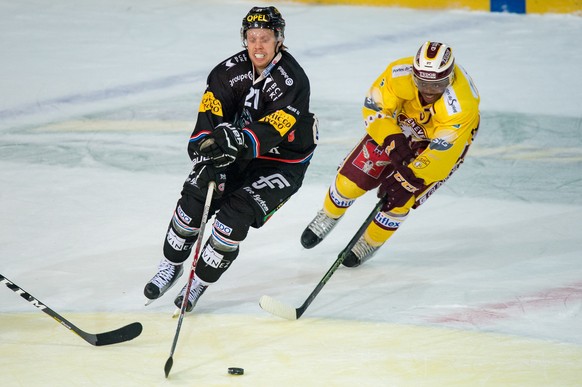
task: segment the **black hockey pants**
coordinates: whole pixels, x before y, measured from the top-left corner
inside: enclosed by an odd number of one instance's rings
[[[216,214],[212,227],[212,234],[201,253],[196,272],[201,279],[208,282],[215,282],[237,256],[239,243],[245,239],[250,227],[260,228],[301,186],[308,164],[287,164],[278,162],[253,159],[241,171],[240,164],[236,163],[228,168],[225,190],[221,197],[212,201],[210,216]],[[185,262],[198,235],[206,192],[206,188],[200,189],[185,182],[164,241],[164,254],[167,259],[176,263]]]

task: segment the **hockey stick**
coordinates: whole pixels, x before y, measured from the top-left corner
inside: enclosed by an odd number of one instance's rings
[[[170,355],[165,364],[164,370],[166,379],[168,377],[173,364],[173,354],[174,354],[185,313],[192,281],[194,278],[195,270],[199,255],[201,245],[207,221],[214,189],[216,183],[212,180],[208,185],[208,189],[204,206],[202,218],[198,236],[196,243],[195,251],[187,284],[181,306],[178,323],[170,353]]]
[[[276,316],[290,320],[296,320],[300,318],[315,298],[345,259],[346,254],[356,243],[363,234],[368,226],[373,220],[377,213],[382,207],[387,199],[384,196],[376,205],[345,248],[339,255],[330,268],[319,282],[315,288],[299,308],[295,308],[279,301],[267,295],[263,295],[260,299],[259,304],[262,309]]]
[[[4,276],[0,274],[0,282],[4,283],[7,287],[19,295],[27,301],[50,316],[62,325],[79,336],[87,342],[95,346],[101,346],[119,343],[131,340],[140,335],[142,331],[142,325],[138,322],[133,323],[112,331],[95,334],[88,333],[80,329],[50,308]]]

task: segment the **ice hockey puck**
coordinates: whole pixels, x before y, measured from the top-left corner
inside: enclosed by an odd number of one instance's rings
[[[228,373],[232,375],[242,375],[244,374],[244,370],[243,368],[233,367],[229,367],[228,369]]]

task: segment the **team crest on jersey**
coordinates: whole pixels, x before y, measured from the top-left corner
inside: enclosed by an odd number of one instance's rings
[[[359,153],[352,162],[353,165],[368,175],[376,179],[380,176],[382,172],[389,163],[388,155],[384,152],[384,148],[378,145],[371,139],[364,143]]]
[[[422,156],[417,157],[413,162],[413,168],[418,169],[422,169],[426,167],[430,164],[430,160],[426,157],[421,155]]]
[[[428,140],[425,129],[422,125],[418,124],[414,118],[407,117],[404,113],[400,113],[397,117],[398,124],[406,136],[411,136],[416,139],[424,140]]]
[[[207,90],[203,96],[199,108],[199,112],[203,113],[209,111],[213,114],[222,117],[223,115],[222,106],[220,100],[216,99],[213,93]]]

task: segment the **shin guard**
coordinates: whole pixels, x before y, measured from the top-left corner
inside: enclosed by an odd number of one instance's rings
[[[239,250],[238,245],[234,246],[228,246],[219,242],[213,235],[209,239],[203,249],[199,260],[196,266],[196,275],[203,281],[207,283],[215,283],[229,267],[239,254]]]

